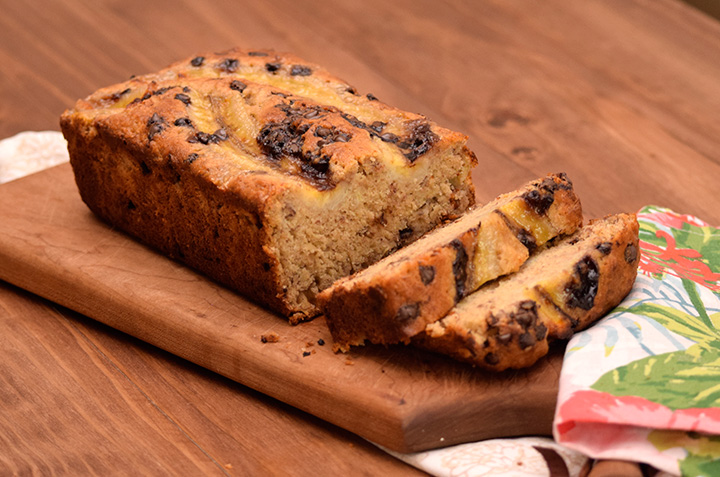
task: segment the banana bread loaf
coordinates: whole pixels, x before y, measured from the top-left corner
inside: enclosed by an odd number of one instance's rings
[[[534,255],[515,273],[488,284],[459,302],[444,318],[428,325],[425,330],[414,338],[413,343],[484,368],[500,371],[509,368],[529,367],[548,352],[548,343],[553,340],[569,338],[573,333],[588,326],[618,304],[631,289],[634,282],[639,261],[638,226],[635,216],[631,214],[620,214],[591,222],[577,233]]]
[[[102,219],[296,322],[317,314],[315,295],[341,277],[362,269],[395,249],[414,240],[449,217],[459,215],[475,202],[470,172],[477,160],[466,146],[466,136],[440,127],[426,118],[387,106],[371,94],[360,95],[353,87],[317,66],[290,55],[264,51],[231,51],[188,58],[157,73],[137,77],[94,93],[61,116],[61,125],[69,147],[71,163],[82,199]]]
[[[528,259],[529,253],[555,237],[574,233],[583,222],[580,202],[565,174],[554,174],[529,183],[518,190],[508,193],[446,225],[434,230],[415,242],[362,271],[338,281],[319,295],[318,300],[333,337],[335,349],[345,351],[352,345],[361,345],[367,340],[373,343],[408,343],[411,337],[424,330],[425,326],[441,318],[462,298],[490,280],[515,271]]]

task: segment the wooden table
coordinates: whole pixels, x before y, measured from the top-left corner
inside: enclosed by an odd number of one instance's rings
[[[154,70],[192,54],[238,46],[289,51],[318,63],[391,104],[426,115],[445,126],[467,133],[481,163],[474,175],[480,202],[548,172],[565,171],[573,179],[588,218],[657,203],[720,225],[720,80],[720,24],[676,0],[503,2],[369,1],[195,2],[191,1],[19,2],[0,0],[0,139],[24,130],[57,130],[59,113],[97,88]],[[129,474],[364,474],[369,475],[418,473],[357,436],[0,281],[0,473]]]

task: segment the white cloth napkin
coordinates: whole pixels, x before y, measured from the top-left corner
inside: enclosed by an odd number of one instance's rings
[[[0,183],[4,183],[47,168],[69,161],[66,142],[60,132],[54,131],[45,131],[37,132],[27,131],[0,141]]]

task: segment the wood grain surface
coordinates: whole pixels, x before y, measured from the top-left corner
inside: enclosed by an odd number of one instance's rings
[[[720,226],[720,117],[720,26],[716,21],[675,0],[516,1],[439,2],[426,0],[339,2],[280,0],[275,2],[163,0],[148,2],[130,0],[31,2],[0,0],[0,138],[26,130],[58,130],[58,116],[73,102],[100,87],[160,68],[173,61],[203,51],[218,51],[235,46],[287,50],[317,63],[387,102],[426,115],[443,125],[466,133],[481,163],[474,175],[479,200],[484,201],[547,172],[564,171],[573,179],[588,218],[633,209],[652,203],[695,215]],[[0,380],[3,409],[0,413],[0,473],[104,473],[122,467],[127,474],[150,473],[158,467],[172,473],[225,473],[242,475],[248,473],[309,474],[377,474],[402,470],[402,465],[345,431],[18,290],[8,285],[0,291]]]
[[[0,360],[3,366],[0,375],[0,447],[0,475],[320,475],[333,473],[375,475],[417,475],[416,471],[359,437],[142,342],[6,284],[0,283]]]

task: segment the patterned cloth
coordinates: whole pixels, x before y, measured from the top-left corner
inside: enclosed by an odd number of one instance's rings
[[[642,255],[636,284],[627,298],[610,314],[591,328],[576,335],[568,345],[561,375],[559,396],[554,425],[554,434],[557,442],[595,458],[628,460],[647,463],[668,473],[687,475],[720,475],[720,315],[720,230],[692,216],[680,215],[664,208],[650,206],[642,209],[638,214]]]

